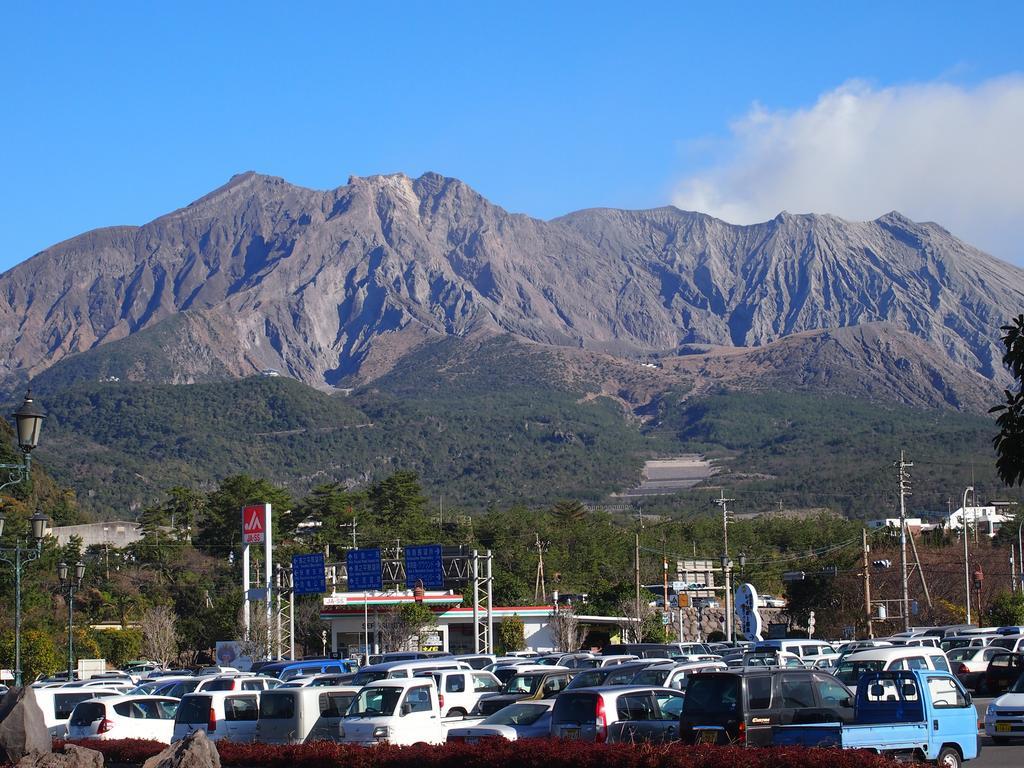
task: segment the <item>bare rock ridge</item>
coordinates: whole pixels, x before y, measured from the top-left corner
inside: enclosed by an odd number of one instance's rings
[[[906,385],[947,392],[939,398],[950,405],[1004,381],[997,327],[1024,307],[1024,272],[970,247],[934,223],[916,223],[894,212],[869,222],[849,222],[830,215],[781,215],[760,225],[740,226],[670,207],[640,211],[591,209],[546,221],[504,211],[458,180],[430,173],[415,179],[399,174],[350,179],[346,186],[320,192],[251,172],[241,174],[202,198],[143,226],[97,229],[49,248],[0,276],[0,372],[9,377],[32,377],[66,358],[149,331],[173,338],[167,352],[175,358],[173,381],[192,381],[213,371],[236,377],[270,367],[320,388],[378,376],[422,342],[503,332],[537,344],[630,358],[657,354],[668,360],[693,347],[761,353],[802,334],[871,325],[856,343],[849,334],[832,339],[830,361],[844,356],[846,370],[872,365],[873,354],[893,379],[925,376]],[[811,347],[790,343],[789,351],[810,349],[802,378],[829,377],[810,367],[815,353],[821,365],[826,346],[816,339]],[[882,337],[896,333],[901,354],[915,354],[920,360],[901,372]],[[145,379],[145,370],[126,361],[120,375]]]

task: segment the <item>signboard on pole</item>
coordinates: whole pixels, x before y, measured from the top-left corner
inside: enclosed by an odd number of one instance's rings
[[[294,555],[292,559],[292,575],[293,591],[295,595],[319,594],[326,592],[325,562],[323,553],[301,555]]]
[[[381,567],[381,553],[379,548],[349,550],[346,557],[349,591],[380,591],[383,587]]]
[[[414,588],[420,581],[425,588],[432,588],[439,589],[443,587],[442,550],[441,545],[424,545],[422,546],[408,546],[404,548],[406,580],[407,587]]]
[[[242,516],[242,522],[243,542],[248,544],[265,542],[267,523],[267,505],[263,504],[244,506]]]
[[[762,640],[763,624],[759,613],[760,601],[756,590],[751,583],[743,583],[737,590],[735,596],[735,612],[739,625],[739,629],[748,640]]]

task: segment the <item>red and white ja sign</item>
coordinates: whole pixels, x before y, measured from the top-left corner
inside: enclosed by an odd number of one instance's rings
[[[242,519],[242,523],[243,541],[248,544],[255,543],[261,543],[265,540],[266,522],[266,505],[251,505],[243,508]]]

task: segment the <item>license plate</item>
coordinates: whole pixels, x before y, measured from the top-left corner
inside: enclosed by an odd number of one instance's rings
[[[575,740],[579,738],[580,728],[567,728],[562,731],[563,737],[567,739]]]
[[[718,737],[718,731],[710,729],[700,729],[697,731],[696,744],[713,744],[717,743]]]
[[[1011,732],[1011,724],[1004,722],[997,722],[995,725],[995,732]]]

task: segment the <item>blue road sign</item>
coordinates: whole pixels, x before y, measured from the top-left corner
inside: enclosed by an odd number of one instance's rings
[[[363,549],[349,550],[346,559],[349,591],[362,591],[381,590],[383,586],[381,567],[381,553],[379,547],[370,549]]]
[[[292,559],[292,567],[293,589],[295,595],[318,594],[326,592],[326,582],[324,556],[322,552],[317,554],[294,555]]]
[[[442,553],[440,545],[424,545],[422,546],[406,546],[404,552],[407,587],[414,588],[419,580],[424,587],[439,589],[443,587]]]

